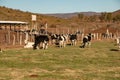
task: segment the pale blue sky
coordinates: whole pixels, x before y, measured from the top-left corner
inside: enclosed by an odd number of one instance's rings
[[[23,11],[27,11],[37,13],[65,13],[80,12],[92,11],[97,12],[112,12],[120,9],[120,0],[0,0],[0,6],[4,6],[15,9],[19,9]]]

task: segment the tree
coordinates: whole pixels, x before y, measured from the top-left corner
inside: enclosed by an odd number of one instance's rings
[[[116,15],[114,18],[113,16],[113,21],[116,22],[116,21],[120,21],[120,14]]]
[[[112,13],[107,13],[106,16],[106,21],[110,22],[112,19]]]
[[[84,14],[78,14],[78,18],[83,21],[84,17]]]
[[[97,15],[94,15],[89,17],[89,21],[94,22],[97,20]]]
[[[101,22],[105,21],[106,22],[110,22],[112,19],[112,13],[107,13],[105,12],[100,14],[102,15],[98,18],[102,21]]]
[[[106,17],[106,13],[101,13],[100,17],[99,18],[101,22],[105,21]]]

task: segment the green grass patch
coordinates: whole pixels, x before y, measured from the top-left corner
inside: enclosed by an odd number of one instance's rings
[[[6,50],[2,53],[0,53],[0,79],[7,80],[11,79],[16,80],[119,80],[120,78],[120,51],[117,51],[117,49],[112,42],[104,42],[100,41],[102,42],[93,42],[90,48],[82,48],[78,47],[81,45],[73,46],[67,46],[64,48],[59,48],[54,46],[50,46],[47,50],[42,50],[22,49]]]

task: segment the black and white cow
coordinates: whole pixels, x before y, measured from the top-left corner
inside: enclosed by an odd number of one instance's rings
[[[58,41],[58,34],[52,34],[51,36],[51,40],[52,44],[54,44],[58,43],[57,39]]]
[[[34,42],[33,49],[37,49],[37,46],[42,43],[42,47],[43,49],[47,49],[48,48],[49,36],[47,35],[36,35],[36,33],[34,39],[35,41]]]
[[[84,43],[82,45],[81,48],[85,48],[86,46],[90,47],[91,43],[91,34],[90,34],[86,36],[85,35],[82,42]]]
[[[70,33],[69,38],[71,42],[71,45],[75,46],[77,42],[77,34],[71,34]]]
[[[62,34],[58,35],[58,38],[57,39],[59,43],[59,47],[62,48],[60,47],[65,47],[66,45],[66,36]]]

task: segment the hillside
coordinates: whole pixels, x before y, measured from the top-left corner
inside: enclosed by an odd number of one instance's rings
[[[120,10],[116,10],[118,11],[114,11],[113,14],[116,15],[120,14]]]
[[[0,6],[0,20],[18,21],[22,21],[29,22],[29,23],[31,27],[32,22],[31,19],[31,15],[33,14],[37,15],[37,22],[36,20],[38,27],[41,23],[42,25],[45,21],[46,22],[48,23],[48,27],[51,28],[62,28],[60,29],[66,28],[66,30],[71,29],[71,31],[76,31],[77,29],[81,29],[83,30],[84,28],[89,31],[92,30],[98,29],[99,31],[99,28],[104,27],[108,26],[106,25],[111,25],[112,27],[114,26],[120,28],[120,24],[118,22],[117,24],[110,22],[100,22],[99,18],[100,14],[101,13],[91,12],[70,13],[58,14],[60,13],[56,14],[42,14],[27,12],[27,11],[25,12],[20,10],[8,8],[6,7]],[[120,10],[113,12],[112,15],[115,16],[117,15],[119,17],[115,19],[119,21],[120,21],[119,14],[120,16]],[[86,15],[84,16],[84,20],[82,20],[78,18],[78,14],[82,14]],[[94,16],[95,15],[97,16]]]
[[[26,12],[16,9],[9,8],[2,6],[0,6],[0,20],[16,20],[29,21],[30,23],[31,19],[31,15],[34,14],[35,14],[39,17],[38,18],[37,17],[38,21],[42,20],[42,18],[45,18],[49,20],[50,19],[55,19],[55,20],[63,18],[65,19],[75,17],[79,15],[77,14],[83,14],[85,16],[92,16],[97,15],[97,16],[101,15],[101,13],[89,11],[90,12],[82,12],[68,13],[63,13],[49,14],[45,14],[33,13],[26,11]],[[112,15],[116,15],[120,14],[120,10],[118,10],[110,13],[114,14]]]
[[[2,7],[0,7],[0,20],[17,20],[15,21],[19,20],[17,21],[21,20],[19,21],[23,20],[21,21],[28,21],[26,22],[30,21],[30,17],[31,13],[27,12],[23,12],[19,10],[15,10],[10,8]]]
[[[53,17],[54,16],[49,16],[41,14],[36,13],[26,12],[19,10],[9,8],[3,7],[0,6],[0,20],[3,20],[8,21],[6,20],[10,21],[14,20],[12,21],[25,21],[31,23],[31,15],[33,14],[37,15],[37,23],[40,24],[45,23],[43,22],[47,21],[49,25],[54,25],[52,24],[56,25],[59,24],[63,24],[63,22],[67,22],[66,23],[69,21],[64,19]]]

